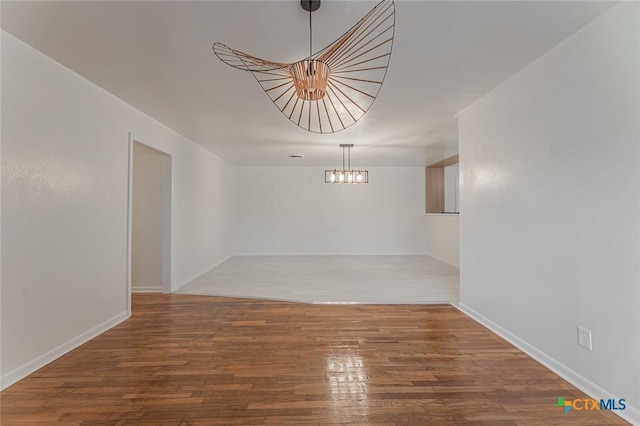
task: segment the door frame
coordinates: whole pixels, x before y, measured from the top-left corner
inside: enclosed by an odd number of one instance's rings
[[[132,233],[133,177],[133,147],[135,142],[160,152],[163,156],[162,184],[163,198],[162,221],[163,219],[162,234],[162,276],[161,293],[171,293],[172,289],[171,275],[172,215],[173,189],[173,159],[172,155],[162,150],[136,139],[129,132],[128,143],[128,166],[127,189],[127,221],[126,264],[126,309],[129,316],[131,315],[131,304],[132,284],[131,280],[132,266]]]

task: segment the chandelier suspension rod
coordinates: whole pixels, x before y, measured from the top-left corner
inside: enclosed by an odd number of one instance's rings
[[[314,87],[314,67],[312,57],[312,17],[312,0],[309,0],[309,52],[310,52],[309,56],[308,75],[309,87]],[[308,106],[311,108],[311,105]]]
[[[343,171],[347,170],[345,168],[345,147],[343,147],[343,152],[342,165],[342,169]]]
[[[310,59],[311,60],[312,52],[312,0],[309,0],[309,39],[310,53],[309,57]],[[311,65],[311,61],[310,61],[310,62]]]

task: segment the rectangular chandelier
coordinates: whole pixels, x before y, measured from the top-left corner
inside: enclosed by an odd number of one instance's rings
[[[340,146],[343,150],[343,156],[342,169],[325,170],[325,183],[334,184],[363,184],[368,183],[368,170],[355,170],[351,169],[350,158],[350,151],[354,144],[341,144]]]

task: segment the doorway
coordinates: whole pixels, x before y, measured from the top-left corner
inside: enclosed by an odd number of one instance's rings
[[[171,231],[172,167],[171,156],[137,141],[133,141],[130,151],[129,196],[130,249],[129,259],[130,263],[128,293],[147,293],[154,292],[171,293]],[[128,306],[130,313],[130,302]]]

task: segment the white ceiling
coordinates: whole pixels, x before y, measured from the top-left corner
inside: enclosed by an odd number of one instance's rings
[[[423,166],[457,153],[457,113],[616,4],[609,1],[397,1],[395,42],[386,80],[375,103],[362,120],[344,131],[323,136],[299,129],[276,109],[250,73],[231,68],[216,58],[210,46],[217,40],[237,49],[272,61],[293,62],[308,55],[308,18],[297,1],[46,1],[42,2],[2,1],[2,28],[166,125],[236,165],[279,166],[332,166],[341,161],[340,143],[355,143],[352,163],[357,166]],[[314,16],[314,47],[325,47],[375,6],[375,1],[325,0]],[[306,155],[301,161],[287,158],[293,153]]]

